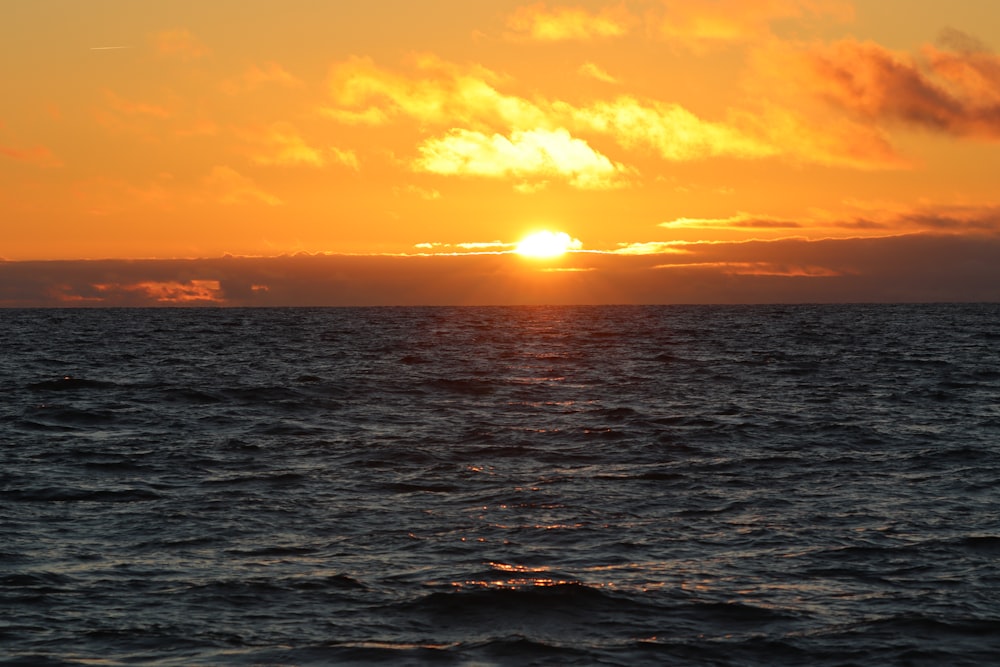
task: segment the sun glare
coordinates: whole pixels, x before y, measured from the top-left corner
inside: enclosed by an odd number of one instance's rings
[[[537,258],[551,258],[560,256],[570,250],[580,248],[580,241],[571,238],[566,232],[553,232],[545,230],[533,233],[526,237],[518,243],[515,252],[523,256]]]

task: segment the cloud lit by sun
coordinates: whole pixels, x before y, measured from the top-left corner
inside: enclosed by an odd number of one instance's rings
[[[560,256],[571,250],[578,250],[582,248],[582,244],[578,239],[574,239],[564,232],[555,232],[544,230],[530,234],[519,242],[516,247],[515,252],[525,257],[540,258],[552,258]]]

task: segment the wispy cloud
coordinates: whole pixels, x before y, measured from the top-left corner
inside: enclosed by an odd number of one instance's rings
[[[661,16],[657,18],[659,35],[670,43],[699,50],[716,46],[750,43],[772,36],[772,24],[779,20],[802,19],[811,16],[831,17],[841,21],[850,21],[854,15],[853,3],[844,0],[704,0],[697,2],[664,2]]]
[[[292,124],[284,122],[276,122],[264,127],[249,128],[239,131],[240,136],[248,143],[251,160],[258,164],[276,166],[307,166],[320,167],[326,164],[326,159],[320,150],[309,145]]]
[[[613,76],[597,65],[591,62],[586,62],[578,68],[578,72],[581,76],[594,79],[605,83],[617,85],[621,83],[619,79]]]
[[[692,218],[679,218],[659,224],[661,227],[670,228],[728,229],[749,230],[757,229],[761,230],[770,229],[797,229],[805,226],[801,222],[765,216],[756,216],[745,213],[741,213],[726,218],[716,219]]]
[[[211,50],[187,29],[179,28],[157,32],[150,37],[154,50],[163,57],[178,59],[184,61],[190,61],[198,59],[210,54]]]
[[[280,65],[274,62],[268,62],[261,65],[249,65],[239,76],[228,79],[222,83],[221,88],[226,94],[234,94],[251,92],[265,86],[272,85],[283,87],[298,87],[303,85],[302,81],[291,74]]]
[[[48,148],[44,146],[16,147],[0,145],[0,155],[16,161],[38,167],[49,168],[63,166],[63,162]]]
[[[585,9],[576,7],[556,7],[549,9],[543,2],[535,5],[521,7],[517,9],[508,17],[507,24],[516,36],[542,41],[587,40],[603,38],[621,37],[626,34],[633,19],[622,6],[605,8],[597,12],[591,12]]]
[[[257,187],[253,180],[245,176],[228,166],[221,165],[213,167],[212,171],[204,178],[204,183],[218,202],[225,204],[236,205],[240,204],[263,203],[269,205],[278,205],[283,202],[277,197],[268,193]]]

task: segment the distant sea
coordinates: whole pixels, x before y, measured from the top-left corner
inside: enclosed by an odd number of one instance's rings
[[[151,665],[860,665],[1000,665],[1000,304],[807,306],[0,310],[0,666]]]

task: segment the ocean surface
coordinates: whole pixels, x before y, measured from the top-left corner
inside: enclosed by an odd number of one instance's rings
[[[0,665],[739,665],[1000,665],[1000,304],[699,307],[0,310]]]

